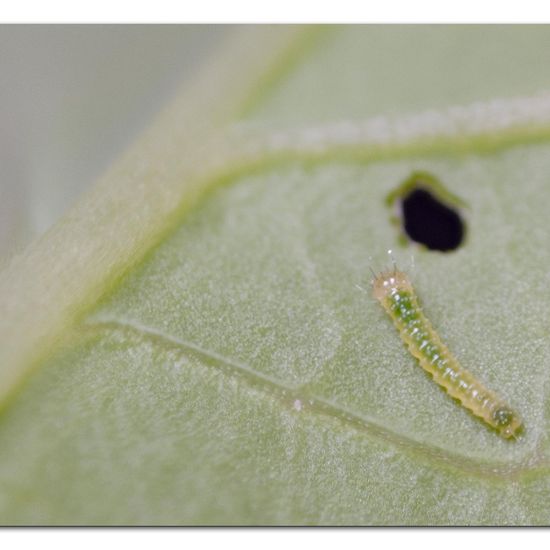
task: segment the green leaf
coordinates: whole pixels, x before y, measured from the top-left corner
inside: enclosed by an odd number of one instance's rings
[[[70,214],[1,273],[0,386],[5,406],[0,419],[0,519],[7,524],[545,524],[550,518],[550,449],[547,442],[550,357],[547,344],[550,316],[546,300],[549,265],[546,198],[550,182],[550,96],[536,91],[550,87],[548,33],[538,27],[362,27],[325,30],[274,28],[246,30],[208,66],[193,90],[187,90],[139,142]],[[516,443],[501,439],[442,392],[415,363],[368,288],[369,270],[388,264],[387,249],[393,249],[399,266],[410,274],[429,319],[463,364],[518,409],[525,421],[526,435]],[[383,200],[417,169],[434,174],[450,192],[466,202],[467,241],[458,251],[447,254],[396,247],[399,236]]]

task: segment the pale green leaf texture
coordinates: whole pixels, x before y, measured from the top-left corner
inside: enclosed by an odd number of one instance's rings
[[[484,524],[550,524],[550,446],[548,442],[550,375],[550,257],[548,211],[550,192],[550,101],[542,91],[550,88],[550,31],[546,28],[354,27],[287,37],[295,43],[242,97],[240,118],[220,125],[240,145],[227,149],[225,161],[202,173],[194,201],[182,198],[164,228],[151,222],[125,266],[104,270],[105,281],[90,283],[72,312],[68,298],[57,324],[56,348],[43,344],[53,333],[36,331],[43,357],[12,355],[33,362],[34,372],[7,403],[0,419],[0,521],[4,524]],[[429,318],[461,362],[517,408],[525,419],[526,435],[518,442],[503,441],[435,386],[405,350],[389,319],[369,293],[369,269],[386,266],[390,247],[413,280]],[[384,198],[415,170],[431,171],[453,193],[466,201],[467,241],[457,252],[444,254],[397,246],[398,234],[384,203]],[[225,134],[216,134],[207,150],[216,151]],[[154,167],[161,140],[146,161]],[[384,114],[402,117],[394,119],[366,120]],[[102,233],[105,250],[112,245]]]

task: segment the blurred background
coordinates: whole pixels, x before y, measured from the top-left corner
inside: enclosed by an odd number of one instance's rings
[[[147,125],[157,112],[176,92],[179,86],[194,75],[200,65],[233,28],[229,26],[174,25],[47,25],[0,25],[0,257],[0,265],[32,239],[46,231]]]
[[[221,25],[0,25],[0,265],[29,241],[46,231],[134,140],[158,112],[196,73],[227,36],[241,27]],[[279,87],[276,82],[259,107],[247,116],[248,123],[284,128],[407,113],[472,104],[501,97],[524,97],[549,89],[550,34],[547,26],[440,26],[360,25],[329,29],[315,47],[315,53]]]

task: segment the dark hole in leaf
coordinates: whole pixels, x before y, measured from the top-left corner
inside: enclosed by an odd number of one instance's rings
[[[410,239],[424,245],[431,250],[450,251],[459,247],[462,242],[465,233],[463,220],[457,212],[443,203],[426,189],[417,188],[412,190],[402,198],[402,221],[404,230]]]

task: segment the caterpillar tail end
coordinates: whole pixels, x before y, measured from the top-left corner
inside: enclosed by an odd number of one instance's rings
[[[524,426],[520,417],[511,409],[504,407],[495,411],[493,418],[495,422],[495,426],[502,437],[509,439],[518,440],[524,432]]]

